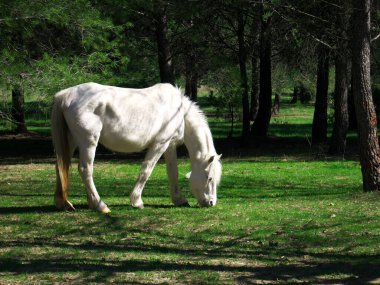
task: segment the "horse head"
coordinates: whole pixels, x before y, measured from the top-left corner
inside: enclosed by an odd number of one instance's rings
[[[197,200],[201,206],[215,206],[217,201],[217,188],[220,182],[222,170],[221,160],[220,162],[221,155],[216,154],[208,157],[204,160],[202,160],[194,164],[191,172],[187,174],[187,178],[189,178],[190,186],[190,190]]]

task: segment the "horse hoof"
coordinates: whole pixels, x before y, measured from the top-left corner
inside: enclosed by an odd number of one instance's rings
[[[68,200],[64,202],[63,210],[64,209],[66,211],[75,211],[75,209],[71,202],[69,202]]]
[[[75,209],[71,202],[67,201],[69,200],[64,200],[63,198],[55,196],[54,200],[56,208],[59,210],[68,211],[74,211]]]
[[[101,213],[106,214],[111,212],[107,205],[102,201],[100,201],[96,207],[91,207],[91,206],[89,207]]]
[[[175,198],[173,199],[172,197],[172,202],[175,206],[180,207],[190,207],[190,206],[187,199],[183,197],[178,197],[180,198]]]
[[[111,211],[106,205],[104,208],[99,210],[101,213],[106,214],[110,213]]]
[[[138,209],[144,209],[144,205],[142,204],[138,204],[140,205],[132,205],[133,208]]]
[[[177,205],[179,207],[190,207],[190,204],[187,202]]]

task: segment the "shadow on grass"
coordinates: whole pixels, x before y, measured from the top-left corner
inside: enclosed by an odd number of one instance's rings
[[[26,206],[4,207],[0,207],[0,214],[6,215],[7,214],[15,214],[36,213],[40,213],[65,212],[58,209],[53,205],[49,206]],[[197,206],[176,206],[172,204],[144,204],[144,208],[159,209],[165,209],[186,208],[200,208]],[[131,205],[127,204],[108,204],[112,208],[111,210],[119,208],[128,209],[138,211],[143,211],[140,209],[134,209]],[[86,204],[75,204],[74,206],[76,210],[87,210],[97,212],[88,208],[90,207]],[[109,215],[105,217],[110,217]]]
[[[31,207],[25,206],[17,206],[15,207],[0,207],[0,214],[15,214],[34,213],[47,213],[56,212],[58,211],[56,207],[52,206],[29,206]]]
[[[62,222],[64,226],[55,229],[53,235],[35,234],[23,236],[0,238],[0,248],[15,250],[11,256],[7,255],[0,256],[0,276],[19,274],[35,275],[42,279],[45,272],[49,278],[59,278],[66,274],[76,275],[76,283],[110,283],[124,274],[135,273],[139,278],[140,284],[151,284],[150,274],[159,274],[170,279],[170,283],[202,284],[217,284],[232,283],[222,278],[228,278],[239,284],[292,284],[301,282],[315,284],[375,284],[380,277],[380,256],[376,254],[368,254],[352,253],[353,247],[361,248],[360,242],[353,241],[350,235],[316,236],[314,232],[321,232],[338,227],[338,222],[323,224],[316,222],[310,222],[304,225],[282,224],[285,232],[268,238],[262,242],[262,236],[254,230],[246,234],[237,234],[227,239],[217,239],[219,230],[211,228],[212,239],[205,235],[195,233],[185,237],[175,232],[167,233],[161,230],[162,221],[167,221],[165,217],[158,214],[157,218],[146,220],[143,215],[131,215],[128,211],[121,215],[100,215],[95,219],[87,220],[85,226],[79,222],[70,222],[64,219],[72,219],[72,215],[63,217]],[[53,212],[57,211],[52,205],[39,207],[13,207],[13,212],[8,212],[9,208],[0,208],[0,213],[10,213]],[[377,245],[378,232],[368,232],[365,239],[361,243],[373,242],[366,246]],[[311,252],[308,248],[327,247],[336,248],[337,244],[343,247],[338,251]],[[345,224],[360,225],[368,221],[366,217],[348,220]],[[205,276],[212,273],[219,273],[222,279],[206,281]],[[123,278],[123,284],[128,284],[128,278],[126,274]],[[277,239],[278,243],[267,242],[270,238]],[[40,221],[32,220],[31,228]],[[192,280],[197,274],[201,280]],[[158,205],[158,208],[166,208],[166,205]],[[117,208],[125,205],[112,205]],[[87,204],[79,207],[87,208]],[[107,232],[111,234],[106,238]],[[150,205],[153,209],[157,206]],[[138,284],[133,280],[132,284]]]
[[[53,205],[49,206],[26,206],[6,207],[0,207],[0,214],[16,214],[35,213],[48,213],[57,212],[61,212],[63,211],[58,209]],[[89,209],[88,205],[84,204],[79,204],[74,206],[78,210]]]
[[[91,243],[74,246],[48,240],[39,240],[30,243],[20,242],[7,243],[1,242],[1,246],[26,246],[31,247],[46,246],[61,247],[66,249],[72,247],[88,251],[109,252],[110,250],[135,252],[137,256],[139,252],[144,253],[159,252],[164,254],[171,253],[179,254],[190,257],[187,261],[175,262],[155,260],[145,261],[138,258],[131,258],[126,260],[114,259],[105,257],[100,259],[86,257],[80,258],[71,256],[67,257],[63,256],[48,258],[27,258],[29,259],[0,257],[0,273],[29,274],[52,273],[56,274],[73,273],[79,275],[75,282],[110,282],[115,275],[123,273],[134,273],[143,272],[147,274],[154,272],[180,272],[184,275],[190,276],[196,274],[215,272],[226,274],[240,284],[293,284],[301,282],[316,284],[375,284],[380,277],[378,269],[380,265],[380,255],[360,255],[353,257],[347,256],[347,258],[333,254],[319,254],[315,256],[319,261],[300,261],[295,264],[287,264],[287,262],[281,262],[281,258],[296,258],[301,259],[304,252],[300,251],[294,256],[285,251],[272,249],[266,249],[250,253],[245,257],[252,260],[259,259],[264,255],[269,256],[277,255],[273,258],[277,263],[270,265],[246,265],[239,262],[235,264],[229,261],[230,256],[224,256],[225,250],[213,256],[221,258],[225,257],[226,262],[200,263],[193,260],[190,256],[195,256],[199,258],[208,258],[204,250],[189,250],[168,248],[163,246],[130,245],[116,244],[102,245]],[[141,281],[141,284],[150,284],[150,281]],[[209,284],[220,284],[217,281]],[[202,283],[209,283],[205,279]],[[281,253],[285,255],[280,257]]]

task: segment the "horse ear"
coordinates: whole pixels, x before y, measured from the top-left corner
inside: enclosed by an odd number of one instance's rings
[[[188,172],[186,175],[186,178],[189,179],[190,179],[191,173],[192,172]]]
[[[222,154],[218,155],[218,154],[211,156],[208,161],[208,164],[210,164],[216,159],[220,160],[222,156]]]

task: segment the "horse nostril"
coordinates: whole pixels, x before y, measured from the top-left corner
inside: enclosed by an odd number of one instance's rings
[[[211,199],[209,202],[210,207],[211,206],[213,206],[213,201]]]

